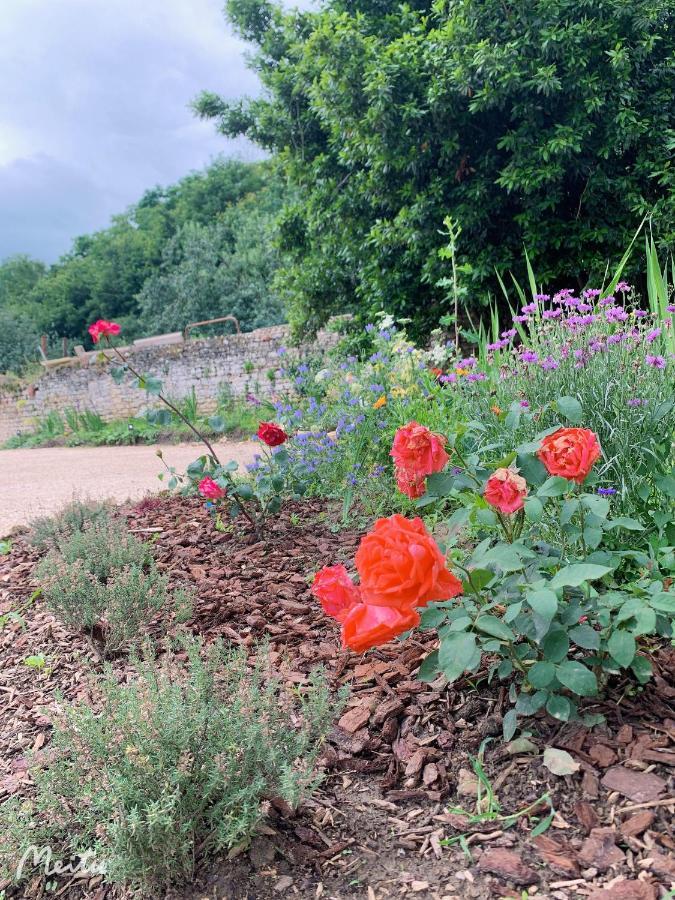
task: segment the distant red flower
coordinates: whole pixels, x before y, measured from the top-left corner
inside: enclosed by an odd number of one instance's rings
[[[91,336],[94,343],[98,343],[102,337],[110,337],[119,335],[121,328],[119,324],[101,319],[89,326],[88,331]]]
[[[207,475],[199,482],[198,489],[201,495],[205,498],[213,501],[221,499],[225,497],[227,492],[213,479]]]
[[[279,426],[274,423],[268,422],[260,422],[257,435],[264,443],[270,447],[275,447],[284,443],[289,437],[287,433]]]
[[[362,602],[351,610],[344,621],[342,629],[342,643],[344,648],[349,648],[356,652],[363,652],[370,648],[384,644],[403,633],[419,625],[420,617],[416,610],[409,607],[402,610],[389,607],[374,606]]]
[[[437,379],[441,377],[444,374],[442,369],[438,367],[432,367],[431,366],[430,371],[435,377]]]
[[[443,436],[433,433],[426,427],[412,421],[396,431],[390,454],[394,460],[396,467],[423,477],[433,473],[440,472],[448,461],[449,457],[445,449],[446,441]]]
[[[360,590],[351,579],[344,565],[335,565],[322,568],[315,576],[311,590],[314,596],[318,598],[325,613],[343,623],[349,612],[360,603]]]

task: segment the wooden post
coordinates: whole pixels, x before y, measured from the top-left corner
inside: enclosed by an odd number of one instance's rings
[[[47,360],[47,344],[48,338],[46,334],[42,334],[40,338],[40,347],[43,358]]]
[[[69,355],[68,342],[68,338],[63,336],[62,341],[62,356],[65,357]]]

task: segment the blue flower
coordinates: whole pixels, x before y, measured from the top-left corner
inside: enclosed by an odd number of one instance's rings
[[[597,494],[604,496],[611,496],[616,494],[617,490],[614,488],[597,488]]]

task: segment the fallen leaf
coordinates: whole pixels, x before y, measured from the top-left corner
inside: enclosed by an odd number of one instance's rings
[[[554,775],[561,776],[571,775],[580,769],[580,765],[567,751],[555,748],[546,748],[543,755],[543,763]]]

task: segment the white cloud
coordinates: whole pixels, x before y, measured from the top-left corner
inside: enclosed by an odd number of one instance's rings
[[[66,250],[76,234],[105,226],[111,214],[118,212],[156,183],[170,183],[223,151],[250,158],[257,152],[243,141],[229,142],[215,134],[212,124],[196,121],[188,106],[201,89],[210,89],[232,98],[258,92],[257,77],[244,66],[245,45],[229,32],[222,14],[222,0],[4,0],[0,26],[0,188],[0,258],[15,252],[27,252],[50,261]]]

